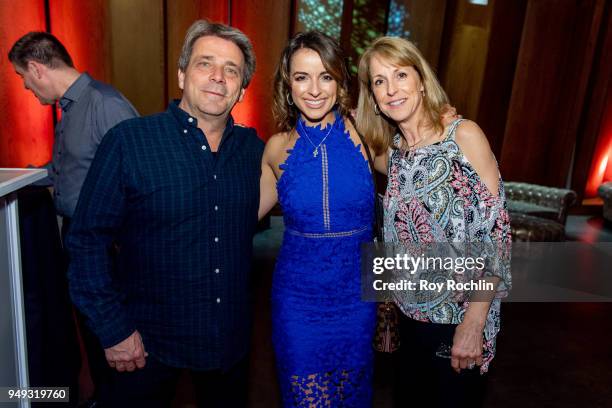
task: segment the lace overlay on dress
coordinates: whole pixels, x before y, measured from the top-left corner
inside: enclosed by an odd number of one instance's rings
[[[375,304],[361,301],[360,244],[371,240],[372,229],[374,190],[367,162],[345,128],[343,118],[336,112],[336,121],[325,128],[297,126],[298,137],[285,162],[281,166],[283,172],[277,184],[277,188],[285,225],[285,231],[273,278],[272,293],[272,336],[283,403],[284,407],[371,407],[373,352],[371,344],[375,325]],[[320,143],[317,155],[313,154],[314,147]]]
[[[364,393],[358,389],[365,379],[369,379],[364,370],[353,370],[349,371],[343,370],[335,370],[331,372],[309,374],[305,376],[299,376],[295,375],[291,377],[291,382],[292,390],[294,397],[294,406],[299,407],[317,408],[320,407],[350,407],[359,406],[360,402],[356,399]]]

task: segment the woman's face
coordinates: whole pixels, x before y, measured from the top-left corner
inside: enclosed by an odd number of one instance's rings
[[[303,115],[307,123],[317,123],[323,120],[328,115],[333,115],[332,109],[336,102],[337,96],[337,82],[325,68],[319,55],[316,51],[308,48],[303,48],[296,51],[291,58],[290,63],[290,78],[291,96],[296,106]]]
[[[371,88],[376,102],[381,112],[397,123],[400,123],[420,114],[422,103],[424,87],[417,71],[411,66],[396,66],[391,64],[381,57],[375,55],[371,58],[369,68],[370,72]]]

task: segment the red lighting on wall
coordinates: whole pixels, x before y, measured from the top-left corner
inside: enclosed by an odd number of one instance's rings
[[[243,101],[237,104],[232,111],[232,115],[236,123],[257,129],[259,136],[264,137],[261,133],[262,133],[261,123],[258,119],[261,114],[266,114],[266,110],[265,107],[256,108],[256,102],[255,95],[253,95],[252,89],[247,89]]]
[[[597,189],[603,182],[612,181],[612,92],[608,93],[606,108],[601,123],[600,133],[599,136],[585,191],[585,198],[597,196]]]
[[[278,2],[262,2],[262,6],[255,6],[257,11],[248,10],[251,5],[247,6],[241,2],[231,2],[232,7],[231,20],[231,25],[243,31],[251,40],[257,60],[257,67],[254,77],[246,91],[244,100],[234,108],[233,115],[237,123],[242,123],[248,126],[256,128],[260,138],[266,140],[277,131],[271,112],[273,89],[273,82],[275,67],[288,35],[287,33],[280,35],[278,30],[271,30],[264,28],[271,21],[280,24],[273,16],[285,7]],[[244,2],[248,4],[257,2]]]
[[[605,182],[612,181],[612,164],[611,160],[612,152],[612,144],[608,151],[607,169],[604,175],[603,181]]]
[[[111,65],[107,63],[110,52],[108,17],[108,0],[50,0],[49,7],[51,26],[51,33],[57,37],[64,45],[70,54],[77,70],[88,72],[93,78],[105,82],[109,82],[111,78]]]
[[[22,81],[14,71],[12,64],[7,59],[8,52],[15,41],[29,31],[45,31],[45,17],[44,2],[40,0],[21,0],[17,2],[1,2],[0,7],[0,121],[0,167],[25,167],[30,164],[36,166],[44,164],[50,159],[53,140],[53,133],[52,112],[50,107],[41,105],[32,93],[24,88]]]

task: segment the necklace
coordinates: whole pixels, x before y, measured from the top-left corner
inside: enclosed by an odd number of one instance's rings
[[[411,145],[408,145],[408,149],[409,151],[414,150],[418,147],[417,146],[421,141],[418,142]]]
[[[422,140],[418,142],[411,145],[409,145],[406,143],[407,145],[404,151],[404,157],[406,157],[409,159],[411,159],[414,154],[416,149],[417,149],[416,145],[423,141]]]
[[[411,145],[408,145],[406,138],[405,140],[407,145],[405,150],[404,151],[404,157],[410,160],[412,159],[414,155],[416,150],[419,148],[416,146],[423,142],[426,138],[424,138],[416,142]]]
[[[332,123],[327,133],[323,138],[319,144],[315,145],[310,138],[308,134],[308,132],[306,128],[302,123],[303,122],[299,122],[302,127],[304,131],[304,134],[309,142],[314,148],[313,153],[313,157],[317,157],[318,155],[318,149],[325,141],[330,134],[332,130],[334,127],[335,123]]]

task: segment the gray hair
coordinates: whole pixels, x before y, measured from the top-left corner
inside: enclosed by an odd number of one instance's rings
[[[205,20],[197,20],[191,25],[186,34],[181,53],[178,62],[178,68],[185,73],[189,63],[195,42],[200,38],[206,36],[215,36],[232,42],[237,45],[242,52],[245,61],[245,65],[242,82],[242,88],[246,88],[249,84],[255,71],[256,62],[252,44],[246,35],[241,31],[235,28],[219,23],[212,23]]]

